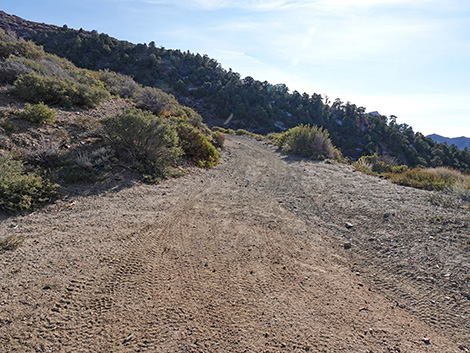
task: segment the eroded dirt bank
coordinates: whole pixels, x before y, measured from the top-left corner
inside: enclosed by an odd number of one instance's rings
[[[347,166],[287,159],[261,143],[239,137],[229,137],[222,163],[212,170],[197,171],[191,175],[155,186],[125,184],[102,193],[63,200],[30,215],[9,218],[0,223],[0,232],[26,236],[25,242],[17,251],[0,253],[0,352],[241,352],[461,352],[470,349],[470,300],[465,296],[469,290],[470,261],[468,213],[438,208],[429,203],[426,192],[393,185],[386,181],[357,173]]]

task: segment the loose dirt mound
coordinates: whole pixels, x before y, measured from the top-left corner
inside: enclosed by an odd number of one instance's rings
[[[153,186],[137,184],[110,190],[103,194],[62,200],[33,214],[5,219],[0,225],[0,234],[13,233],[25,237],[25,243],[18,250],[0,253],[0,350],[8,352],[283,352],[461,352],[470,349],[470,302],[466,296],[469,284],[468,214],[436,208],[427,201],[427,192],[396,186],[386,181],[356,173],[348,166],[286,159],[263,144],[240,137],[229,137],[222,164],[211,170],[200,170],[188,176]]]

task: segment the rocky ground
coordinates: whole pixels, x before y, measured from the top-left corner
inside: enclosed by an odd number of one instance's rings
[[[470,350],[470,247],[468,210],[434,206],[429,200],[430,192],[395,185],[386,180],[362,174],[345,165],[288,158],[276,152],[272,146],[243,137],[229,136],[221,164],[210,170],[195,170],[186,176],[156,185],[145,185],[121,175],[85,188],[69,190],[70,196],[31,214],[1,218],[0,235],[14,234],[25,238],[18,250],[0,252],[0,351],[11,352],[434,352],[465,352]]]

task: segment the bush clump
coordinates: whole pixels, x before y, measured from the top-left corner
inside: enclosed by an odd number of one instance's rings
[[[178,159],[183,153],[179,145],[178,135],[175,128],[162,118],[154,115],[149,112],[132,107],[125,110],[124,112],[101,120],[109,141],[119,155],[124,156],[130,156],[133,162],[144,175],[148,175],[150,180],[161,177],[166,177],[171,166],[175,164]]]
[[[63,178],[67,183],[86,182],[91,182],[105,178],[107,174],[112,168],[114,160],[113,150],[109,147],[102,147],[100,148],[88,153],[80,153],[75,160],[69,162],[67,166],[61,173]]]
[[[40,204],[45,203],[56,197],[57,193],[56,190],[58,186],[36,172],[28,169],[21,161],[14,160],[11,155],[0,155],[0,209],[8,212],[12,212],[30,210]]]
[[[44,124],[53,123],[55,120],[56,112],[52,110],[44,103],[41,102],[37,104],[33,104],[26,103],[25,109],[19,112],[18,116],[23,119],[33,123]]]
[[[263,140],[264,137],[262,135],[256,134],[252,132],[248,131],[244,129],[239,129],[235,131],[236,136],[237,135],[243,135],[252,137],[259,141]]]
[[[363,156],[358,159],[354,165],[355,169],[365,173],[371,174],[394,173],[400,173],[405,172],[409,168],[405,165],[397,165],[397,162],[392,157],[384,156],[380,156],[376,153],[373,155],[367,156]]]
[[[314,125],[303,125],[303,124],[290,129],[282,134],[270,136],[284,152],[310,158],[319,160],[328,159],[341,159],[341,154],[339,150],[334,147],[329,137],[328,131]]]
[[[16,94],[22,98],[30,102],[37,103],[42,102],[52,104],[57,104],[66,107],[70,107],[74,105],[82,106],[92,108],[98,105],[104,100],[109,98],[110,94],[104,88],[83,83],[77,83],[69,79],[62,79],[54,77],[47,77],[32,73],[20,75],[14,84]]]
[[[157,115],[162,115],[169,105],[177,105],[177,101],[174,97],[167,94],[161,90],[151,87],[145,87],[140,89],[134,94],[133,99],[135,102],[137,107],[143,109],[148,110],[152,112]]]
[[[184,153],[189,157],[200,167],[210,168],[216,165],[219,161],[219,155],[216,149],[199,129],[187,123],[182,123],[177,126],[178,136],[179,136]]]
[[[459,172],[448,168],[444,168],[430,168],[422,169],[418,168],[406,171],[402,173],[391,173],[387,174],[391,181],[398,184],[428,190],[442,191],[447,190],[452,190],[453,186],[465,182],[465,176]],[[467,184],[466,188],[470,187],[468,180],[466,183]]]
[[[141,88],[132,78],[132,77],[109,71],[110,70],[100,70],[98,73],[100,79],[104,84],[107,90],[112,94],[118,96],[122,98],[130,98],[134,96]]]
[[[212,134],[212,138],[214,146],[218,148],[224,148],[225,141],[226,137],[226,134],[222,132],[217,131],[213,131]]]
[[[26,41],[22,38],[18,39],[8,35],[2,30],[2,33],[0,33],[0,59],[6,59],[11,56],[19,56],[31,59],[38,60],[45,56],[45,53],[42,47],[38,46],[31,41]]]

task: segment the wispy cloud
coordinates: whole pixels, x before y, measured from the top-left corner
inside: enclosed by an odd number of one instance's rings
[[[267,11],[293,9],[305,8],[321,10],[336,10],[358,8],[370,8],[375,7],[404,5],[415,8],[421,6],[428,6],[434,4],[442,4],[441,0],[415,0],[411,2],[408,0],[120,0],[123,1],[136,2],[162,5],[163,4],[183,7],[187,8],[189,7],[209,10],[230,9],[242,9],[252,11],[254,10]],[[449,3],[455,2],[457,0],[449,0]]]
[[[287,6],[295,5],[299,3],[303,3],[303,1],[275,0],[203,0],[137,0],[137,2],[152,4],[163,5],[163,4],[188,8],[195,8],[208,10],[231,9],[261,10],[274,10],[283,8]],[[132,0],[123,0],[127,2]]]

